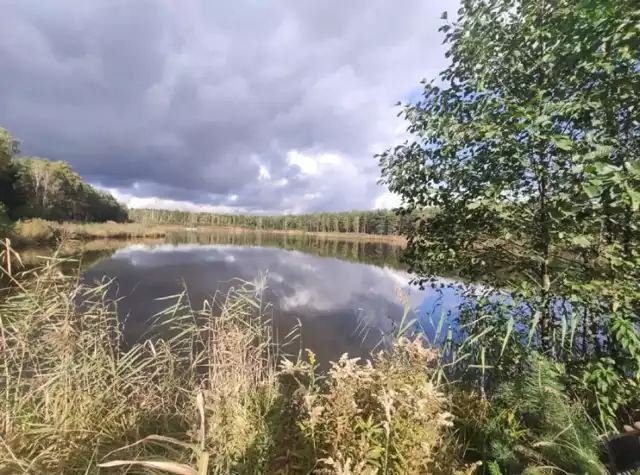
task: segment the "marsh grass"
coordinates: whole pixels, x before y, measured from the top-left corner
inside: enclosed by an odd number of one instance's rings
[[[270,325],[263,318],[253,285],[241,283],[227,295],[217,297],[199,310],[190,308],[183,295],[178,297],[158,319],[170,337],[153,336],[123,350],[123,323],[117,317],[117,303],[106,299],[109,282],[91,288],[83,287],[77,278],[60,273],[58,261],[51,260],[42,269],[11,277],[13,285],[0,304],[0,350],[4,358],[0,361],[0,473],[94,473],[110,452],[136,459],[146,456],[176,456],[177,452],[147,437],[159,434],[185,441],[197,436],[200,414],[195,402],[199,393],[203,399],[208,422],[205,444],[218,447],[211,461],[212,466],[229,467],[236,463],[264,429],[264,413],[278,393],[274,356],[271,352]],[[194,455],[182,450],[177,461],[189,463]]]
[[[149,246],[159,245],[165,242],[164,238],[131,238],[127,239],[95,239],[82,241],[74,240],[63,240],[55,249],[48,246],[28,247],[20,250],[19,254],[22,264],[28,268],[37,268],[46,260],[53,256],[57,259],[65,259],[65,265],[75,272],[78,268],[86,269],[107,258],[111,257],[116,250],[137,244],[141,244]],[[7,246],[4,242],[0,242],[3,248]]]
[[[21,246],[43,244],[49,244],[69,240],[118,239],[141,238],[154,238],[165,237],[169,232],[180,228],[168,226],[149,226],[133,223],[79,223],[65,222],[61,223],[39,219],[31,219],[14,223],[11,227],[7,227],[3,232],[6,237],[10,237],[15,245]]]
[[[42,268],[19,272],[18,256],[12,249],[13,269],[3,268],[10,284],[0,301],[0,467],[0,474],[177,473],[195,474],[358,473],[453,473],[461,466],[457,457],[441,458],[447,451],[448,399],[434,382],[430,363],[433,352],[404,339],[377,355],[372,363],[354,361],[346,355],[321,374],[313,358],[283,357],[273,337],[269,306],[261,300],[263,283],[240,282],[226,294],[217,294],[200,306],[190,301],[186,292],[164,298],[166,310],[157,315],[152,331],[135,344],[124,345],[125,323],[118,318],[118,301],[108,299],[109,280],[90,287],[83,286],[78,273],[61,272],[63,259],[50,258]]]

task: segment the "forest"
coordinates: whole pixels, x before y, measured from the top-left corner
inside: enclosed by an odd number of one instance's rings
[[[112,221],[123,222],[128,220],[126,208],[111,195],[95,188],[82,180],[69,164],[63,161],[53,161],[36,157],[24,157],[20,155],[19,142],[5,129],[0,127],[0,219],[16,220],[38,218],[55,221],[100,222]]]
[[[145,209],[131,209],[128,216],[134,222],[146,224],[164,224],[179,225],[188,227],[207,226],[237,227],[261,230],[283,230],[317,232],[334,233],[358,233],[382,235],[397,235],[404,234],[413,221],[412,217],[397,214],[390,210],[372,210],[341,212],[317,213],[301,215],[282,215],[278,216],[200,213],[171,210]],[[423,210],[421,214],[426,216],[428,213]]]

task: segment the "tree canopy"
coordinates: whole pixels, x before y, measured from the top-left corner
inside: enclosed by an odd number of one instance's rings
[[[581,383],[601,384],[594,397],[610,416],[638,399],[634,389],[640,381],[640,341],[638,323],[640,262],[638,253],[640,190],[640,5],[632,0],[464,0],[454,22],[444,15],[442,28],[451,64],[436,81],[425,83],[421,100],[403,107],[413,139],[381,154],[382,181],[403,198],[402,214],[412,214],[429,207],[438,207],[439,214],[415,218],[415,226],[407,226],[407,261],[423,285],[448,266],[464,277],[477,278],[509,290],[510,302],[497,304],[497,299],[468,299],[476,305],[471,321],[483,314],[480,323],[469,326],[475,354],[483,368],[510,369],[517,375],[520,342],[581,370],[573,374]],[[504,276],[514,272],[519,277],[505,283]]]
[[[122,205],[110,194],[97,189],[82,180],[80,176],[65,162],[33,157],[23,157],[19,155],[18,143],[6,129],[0,128],[0,202],[4,207],[6,213],[10,219],[37,218],[60,221],[64,220],[102,222],[110,220],[121,222],[128,219],[126,208]]]

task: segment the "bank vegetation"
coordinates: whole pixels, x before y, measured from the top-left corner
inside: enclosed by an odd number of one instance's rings
[[[2,269],[9,282],[0,306],[0,345],[4,357],[0,362],[0,474],[79,473],[275,474],[282,473],[391,474],[471,474],[482,467],[480,453],[507,454],[526,469],[554,466],[576,473],[605,473],[599,460],[597,431],[584,412],[559,391],[556,370],[542,360],[531,358],[529,369],[517,383],[505,386],[501,400],[489,401],[448,378],[440,353],[419,335],[409,331],[390,335],[390,342],[367,361],[344,356],[322,369],[311,349],[292,355],[283,354],[272,332],[270,307],[260,298],[260,285],[238,281],[233,289],[206,302],[190,302],[186,293],[166,297],[166,310],[158,314],[151,332],[138,341],[126,340],[126,323],[117,314],[117,302],[108,298],[109,280],[84,287],[76,274],[59,270],[64,262],[50,259],[41,268],[23,273]],[[513,446],[496,424],[503,418],[520,442]],[[527,413],[530,426],[524,436],[518,434],[518,415]]]

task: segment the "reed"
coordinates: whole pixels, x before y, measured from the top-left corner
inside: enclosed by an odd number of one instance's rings
[[[433,354],[420,352],[406,340],[375,358],[377,363],[355,362],[346,356],[321,375],[311,360],[281,354],[273,337],[269,306],[261,300],[262,283],[239,282],[227,294],[217,294],[199,306],[191,302],[186,293],[165,297],[166,309],[156,316],[151,330],[136,343],[125,342],[126,323],[117,316],[118,300],[109,299],[110,280],[88,287],[82,284],[78,273],[62,273],[63,259],[50,258],[42,268],[19,272],[20,256],[7,245],[0,260],[6,263],[6,252],[11,253],[12,270],[1,268],[9,282],[0,303],[0,474],[147,473],[215,474],[318,473],[422,473],[427,466],[435,467],[430,473],[452,473],[457,463],[435,471],[437,457],[449,423],[446,398],[432,380],[432,369],[423,363]],[[427,447],[430,456],[416,457]]]

